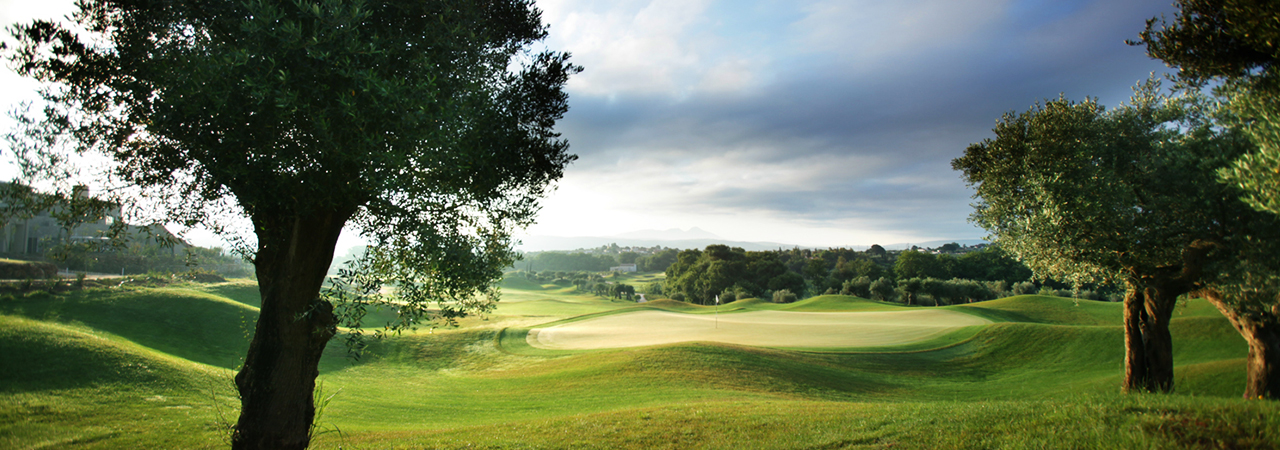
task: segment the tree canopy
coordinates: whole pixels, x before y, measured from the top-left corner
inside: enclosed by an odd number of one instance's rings
[[[1280,74],[1280,22],[1275,21],[1280,15],[1280,6],[1274,2],[1251,0],[1177,0],[1178,11],[1171,22],[1154,18],[1147,21],[1146,28],[1140,35],[1140,41],[1130,41],[1134,45],[1145,45],[1150,56],[1162,60],[1172,67],[1177,67],[1183,77],[1197,82],[1219,77],[1259,83],[1266,91],[1280,88],[1276,83]]]
[[[800,274],[790,270],[780,260],[776,252],[748,252],[738,248],[732,248],[722,245],[709,245],[704,251],[686,250],[679,253],[677,261],[667,268],[664,290],[668,295],[679,293],[690,302],[702,304],[713,304],[716,296],[727,290],[742,291],[740,298],[764,296],[768,292],[787,290],[793,293],[804,293],[806,280]]]
[[[70,138],[77,151],[99,152],[116,161],[108,175],[163,204],[171,219],[185,225],[207,223],[223,210],[239,211],[251,221],[256,244],[245,248],[255,264],[263,299],[260,317],[246,362],[236,378],[243,408],[233,441],[236,448],[304,448],[308,443],[317,359],[341,320],[358,323],[376,285],[395,283],[404,319],[392,325],[405,328],[437,314],[445,319],[489,307],[497,294],[490,285],[512,261],[510,230],[529,224],[549,183],[574,159],[552,127],[568,108],[563,86],[576,68],[562,52],[529,53],[526,49],[547,35],[538,10],[528,0],[363,2],[358,0],[274,1],[91,0],[79,3],[74,27],[41,20],[13,28],[21,44],[8,55],[21,73],[49,83],[42,96],[51,104],[40,124]],[[350,224],[374,244],[349,274],[347,284],[318,297],[340,230]]]
[[[1218,169],[1222,179],[1241,188],[1243,199],[1257,209],[1280,215],[1280,20],[1280,5],[1275,2],[1243,0],[1178,0],[1179,11],[1171,21],[1151,19],[1134,45],[1144,45],[1149,55],[1177,69],[1180,77],[1195,84],[1216,80],[1224,81],[1219,89],[1229,100],[1224,119],[1227,124],[1244,131],[1254,140],[1258,150],[1240,156],[1231,166]]]

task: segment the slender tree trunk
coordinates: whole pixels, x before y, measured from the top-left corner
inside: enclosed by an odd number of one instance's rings
[[[254,222],[259,241],[255,263],[262,299],[260,314],[244,365],[235,378],[243,406],[232,441],[232,449],[305,449],[309,444],[311,427],[314,414],[313,392],[323,349],[336,332],[337,321],[332,305],[318,298],[318,294],[331,261],[340,231],[352,212],[348,211],[332,211],[312,214],[296,214],[276,220],[255,218]]]
[[[1249,350],[1246,369],[1247,379],[1243,397],[1247,399],[1265,398],[1270,399],[1280,399],[1280,319],[1272,314],[1262,313],[1261,317],[1243,313],[1225,301],[1218,291],[1211,289],[1206,289],[1199,292],[1199,296],[1211,302],[1224,315],[1246,340]]]
[[[1177,297],[1185,292],[1166,286],[1146,287],[1144,294],[1145,320],[1142,325],[1146,351],[1148,374],[1148,383],[1146,390],[1152,392],[1172,392],[1174,385],[1174,365],[1172,351],[1172,338],[1169,328]]]
[[[1124,312],[1125,372],[1123,388],[1125,392],[1140,391],[1147,391],[1148,381],[1150,377],[1145,354],[1146,348],[1143,337],[1142,326],[1144,319],[1145,311],[1142,293],[1138,287],[1130,284],[1124,300]]]

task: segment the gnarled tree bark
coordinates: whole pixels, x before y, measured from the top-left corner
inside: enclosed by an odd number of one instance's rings
[[[1136,268],[1131,271],[1125,302],[1124,322],[1126,351],[1124,391],[1171,392],[1174,387],[1174,375],[1172,349],[1172,339],[1169,327],[1173,311],[1178,297],[1200,288],[1201,277],[1210,252],[1215,248],[1215,244],[1205,241],[1195,241],[1183,250],[1181,265],[1162,267],[1140,273]]]
[[[326,345],[336,332],[337,320],[331,304],[319,298],[319,292],[330,264],[341,229],[355,209],[286,215],[268,215],[269,219],[255,217],[254,223],[259,242],[255,263],[262,299],[259,319],[243,367],[235,378],[242,402],[242,410],[233,436],[232,449],[305,449],[310,443],[310,432],[315,410],[313,395],[320,357]]]
[[[1209,301],[1224,315],[1246,340],[1249,350],[1246,369],[1247,379],[1243,397],[1247,399],[1280,399],[1280,316],[1265,311],[1259,314],[1250,314],[1232,306],[1217,290],[1206,288],[1194,294]]]

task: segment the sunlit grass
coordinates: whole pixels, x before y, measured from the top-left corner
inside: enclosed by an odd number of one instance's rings
[[[530,348],[525,340],[528,328],[636,310],[715,314],[714,307],[662,301],[641,305],[575,293],[556,285],[532,290],[506,288],[496,314],[463,320],[460,328],[425,329],[373,341],[361,361],[348,359],[340,341],[332,342],[322,363],[322,389],[334,398],[319,421],[324,430],[315,448],[1188,448],[1274,448],[1280,445],[1280,406],[1275,402],[1237,400],[1243,386],[1246,345],[1225,319],[1198,299],[1179,306],[1173,322],[1177,386],[1175,395],[1120,395],[1123,352],[1119,305],[1034,295],[944,308],[996,321],[905,346],[804,351],[699,343],[573,352]],[[256,313],[256,290],[248,281],[157,289],[99,290],[0,299],[0,427],[0,448],[220,448],[237,408],[231,377],[248,342],[246,331]],[[760,310],[821,311],[923,310],[843,296],[824,296],[784,306],[750,299],[720,306],[720,314]]]

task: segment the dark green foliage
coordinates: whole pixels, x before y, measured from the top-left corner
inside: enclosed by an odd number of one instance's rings
[[[670,265],[676,262],[680,250],[668,248],[649,255],[640,256],[636,261],[638,270],[642,272],[665,272]]]
[[[897,290],[906,305],[913,305],[917,304],[918,295],[924,287],[924,279],[918,277],[913,278],[900,278],[897,283]]]
[[[611,267],[615,266],[619,263],[612,256],[577,252],[541,252],[524,255],[523,260],[516,264],[517,267],[528,268],[538,271],[580,271],[599,272],[606,271]]]
[[[878,244],[873,244],[866,251],[866,253],[874,257],[882,257],[886,256],[887,252],[883,247]]]
[[[884,277],[882,277],[871,283],[869,287],[872,299],[882,301],[889,301],[894,298],[895,286],[894,282]]]
[[[1181,76],[1198,82],[1218,77],[1236,80],[1246,80],[1272,92],[1280,93],[1276,78],[1280,75],[1280,25],[1276,18],[1280,16],[1280,4],[1271,1],[1253,0],[1177,0],[1178,12],[1171,23],[1155,18],[1149,20],[1136,45],[1145,45],[1149,55],[1179,69]]]
[[[952,277],[957,278],[986,281],[993,281],[1002,280],[1011,283],[1016,283],[1030,280],[1032,276],[1031,270],[996,246],[989,246],[983,250],[966,253],[959,257],[955,269],[952,273]]]
[[[641,255],[635,252],[623,252],[618,255],[617,261],[621,264],[636,264],[637,260]]]
[[[809,260],[808,260],[803,269],[803,274],[807,280],[819,283],[825,280],[828,274],[828,266],[826,260],[819,258],[814,258]]]
[[[848,295],[866,298],[871,298],[871,292],[870,288],[872,283],[871,278],[866,276],[862,276],[857,278],[843,282],[840,292],[841,295]]]
[[[1220,217],[1231,217],[1238,211],[1231,204],[1208,201],[1228,196],[1227,189],[1214,182],[1212,171],[1249,147],[1240,135],[1215,128],[1197,109],[1196,98],[1168,98],[1158,94],[1159,83],[1146,83],[1134,97],[1133,104],[1108,112],[1091,99],[1081,103],[1057,99],[1018,115],[1007,114],[995,129],[996,137],[971,146],[953,164],[978,191],[974,221],[991,232],[1001,249],[1017,257],[1042,277],[1059,277],[1073,282],[1125,280],[1125,267],[1155,267],[1181,264],[1182,250],[1199,236],[1215,233]]]
[[[634,286],[618,283],[613,283],[608,285],[608,292],[613,298],[617,299],[632,300],[636,292]]]
[[[1179,11],[1171,22],[1151,18],[1136,45],[1145,45],[1149,55],[1177,68],[1181,78],[1199,84],[1215,79],[1224,81],[1219,91],[1228,98],[1226,122],[1234,128],[1245,131],[1259,147],[1256,151],[1243,155],[1229,167],[1220,168],[1219,173],[1224,181],[1241,188],[1243,199],[1255,208],[1280,215],[1280,139],[1280,103],[1280,20],[1280,5],[1273,1],[1239,0],[1178,0]]]
[[[739,248],[732,248],[722,245],[710,245],[705,251],[689,250],[678,253],[677,262],[666,269],[665,290],[671,295],[678,292],[691,302],[701,304],[712,304],[717,294],[731,288],[750,297],[763,297],[766,292],[786,289],[792,292],[805,292],[805,280],[800,274],[790,271],[782,262],[776,252],[747,252]]]
[[[947,268],[939,258],[932,254],[918,251],[904,251],[898,257],[894,265],[894,273],[898,279],[922,278],[926,277],[943,278],[950,278]]]

